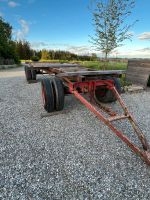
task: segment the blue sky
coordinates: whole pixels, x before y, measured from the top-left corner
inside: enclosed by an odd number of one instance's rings
[[[68,50],[75,53],[83,54],[87,54],[95,51],[91,46],[89,42],[89,35],[94,35],[94,28],[92,24],[92,14],[88,8],[89,3],[90,4],[91,0],[27,0],[0,0],[0,15],[8,22],[12,25],[13,29],[13,37],[16,39],[25,39],[29,41],[34,49],[40,49],[44,48],[49,49],[59,49]],[[124,46],[116,50],[111,56],[118,57],[143,57],[150,58],[150,26],[149,22],[150,18],[150,0],[136,0],[136,6],[133,11],[133,12],[128,21],[130,23],[137,19],[140,21],[135,24],[135,26],[130,30],[133,34],[132,42],[128,41],[124,42]],[[95,52],[100,55],[100,52]]]

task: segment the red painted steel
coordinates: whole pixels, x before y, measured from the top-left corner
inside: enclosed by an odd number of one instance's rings
[[[70,80],[75,81],[69,72],[69,76],[65,76],[65,74],[60,77],[68,88],[70,94],[74,94],[74,96],[78,99],[92,112],[105,124],[124,142],[137,154],[150,166],[150,148],[146,139],[144,135],[138,126],[133,117],[129,112],[119,93],[118,92],[115,87],[114,84],[113,80],[101,80],[99,79],[102,74],[99,74],[99,78],[97,77],[98,73],[96,72],[95,71],[95,76],[92,78],[95,79],[91,81],[92,77],[90,77],[90,81],[88,76],[86,77],[85,75],[85,81],[82,81],[81,75],[84,75],[80,72],[78,77],[77,75],[75,83]],[[114,112],[110,109],[101,105],[100,104],[100,109],[107,113],[110,117],[106,118],[103,114],[102,112],[98,111],[96,107],[92,105],[91,102],[93,102],[94,102],[94,98],[96,87],[101,87],[99,86],[112,90],[124,112],[124,114],[119,116]],[[127,136],[126,136],[110,122],[116,120],[122,120],[127,118],[131,124],[143,147],[143,149],[141,149],[131,142]],[[53,65],[54,66],[44,67],[40,66],[40,67],[36,69],[40,69],[42,71],[41,73],[47,72],[49,74],[56,74],[58,75],[64,72],[62,69],[57,68]],[[89,95],[91,103],[87,100],[80,94],[83,93],[89,94]],[[118,78],[117,72],[116,70],[115,74]],[[112,72],[108,75],[113,76]],[[92,74],[88,72],[89,76],[90,75]]]
[[[116,89],[112,80],[100,80],[96,81],[92,80],[94,81],[78,82],[73,83],[69,81],[68,80],[68,84],[70,92],[78,99],[92,112],[105,124],[124,142],[137,154],[144,160],[146,164],[150,166],[150,149],[145,137],[144,136],[142,132],[137,125],[135,121],[129,112],[127,108]],[[126,136],[111,123],[111,122],[113,118],[108,118],[108,119],[89,102],[79,93],[81,91],[86,93],[90,93],[90,94],[93,99],[94,93],[94,92],[97,86],[104,86],[109,89],[111,89],[119,102],[121,106],[124,111],[124,115],[114,117],[114,119],[119,120],[126,118],[128,118],[136,133],[143,146],[143,148],[142,150],[130,141],[128,137]]]

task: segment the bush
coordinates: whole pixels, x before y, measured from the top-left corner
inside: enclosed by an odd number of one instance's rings
[[[39,61],[41,59],[37,56],[32,56],[31,59],[33,61]]]
[[[122,87],[128,86],[132,85],[132,82],[127,80],[126,81],[126,76],[124,75],[122,75],[121,80],[120,78]]]

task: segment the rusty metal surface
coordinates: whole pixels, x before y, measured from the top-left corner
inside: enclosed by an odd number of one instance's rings
[[[81,65],[77,64],[63,63],[51,63],[37,62],[33,62],[29,64],[31,66],[35,68],[59,68],[74,67],[78,67]]]
[[[126,73],[126,71],[124,70],[95,70],[87,68],[78,64],[64,63],[63,64],[59,63],[47,63],[33,62],[26,65],[32,68],[34,68],[42,70],[48,73],[49,74],[54,73],[58,76],[57,77],[70,77],[87,76],[94,76],[103,75],[121,75]]]
[[[124,119],[129,118],[129,115],[116,115],[118,116],[113,116],[108,118],[108,119],[110,122],[113,121]]]
[[[80,76],[78,75],[83,76],[89,76],[104,75],[118,75],[125,74],[126,71],[124,70],[104,70],[106,71],[102,70],[95,71],[91,71],[85,70],[87,71],[83,71],[69,72],[61,73],[56,76],[61,77],[65,77],[76,76]]]

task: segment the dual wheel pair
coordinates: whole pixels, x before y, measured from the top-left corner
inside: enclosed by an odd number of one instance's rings
[[[55,77],[53,78],[47,78],[43,79],[41,83],[42,89],[42,96],[43,100],[44,108],[47,112],[61,111],[63,109],[64,105],[64,95],[65,97],[64,90],[64,86],[62,80],[59,79]]]
[[[36,80],[36,70],[31,68],[27,66],[24,67],[26,79],[28,82],[32,80]]]
[[[42,96],[43,100],[44,108],[47,112],[59,111],[63,109],[64,105],[64,98],[65,94],[64,90],[64,86],[63,81],[55,77],[50,79],[48,78],[43,79],[41,83],[42,87]],[[99,86],[98,86],[95,91],[94,97],[97,103],[102,103],[100,102],[107,103],[108,103],[116,101],[116,98],[112,91],[104,86],[105,87]],[[112,77],[107,77],[103,80],[112,80],[114,83],[115,88],[117,89],[118,93],[121,93],[121,86],[120,81],[118,78]]]

